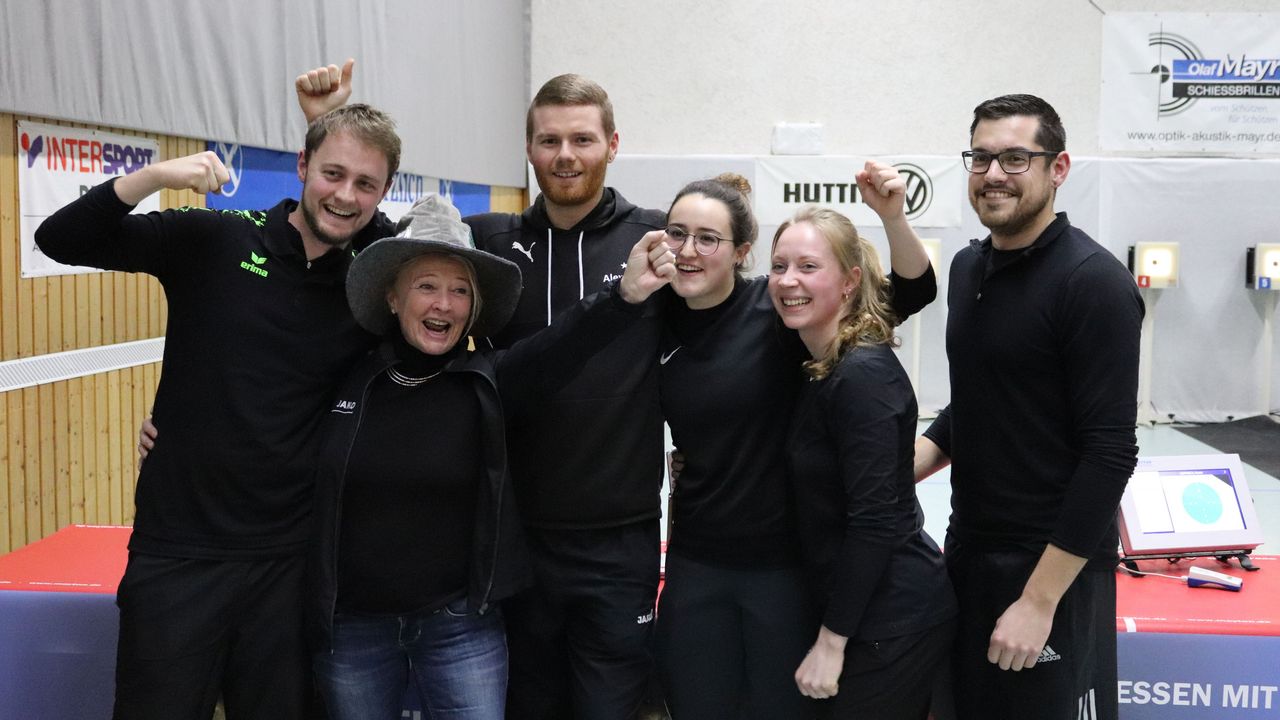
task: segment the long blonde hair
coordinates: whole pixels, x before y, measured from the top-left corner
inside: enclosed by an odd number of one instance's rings
[[[839,322],[836,337],[825,353],[805,363],[804,368],[813,380],[825,378],[848,350],[858,347],[883,344],[897,347],[899,342],[893,332],[898,320],[891,307],[891,286],[881,267],[877,252],[872,244],[860,235],[847,217],[831,209],[817,206],[806,206],[780,226],[773,239],[774,249],[783,232],[794,224],[809,223],[828,241],[842,273],[847,275],[854,267],[861,269],[861,281],[850,296],[844,300],[844,312]]]

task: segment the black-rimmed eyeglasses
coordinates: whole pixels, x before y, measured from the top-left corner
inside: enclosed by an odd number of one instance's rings
[[[664,229],[666,236],[664,243],[674,252],[679,253],[688,241],[692,239],[694,248],[697,254],[707,256],[714,254],[717,250],[720,242],[726,239],[710,233],[691,233],[677,226],[670,226]]]
[[[966,171],[977,174],[986,173],[989,169],[993,159],[997,162],[1005,174],[1020,174],[1029,171],[1032,157],[1055,157],[1061,152],[1057,151],[1034,151],[1015,149],[994,154],[978,150],[965,151],[961,153]]]

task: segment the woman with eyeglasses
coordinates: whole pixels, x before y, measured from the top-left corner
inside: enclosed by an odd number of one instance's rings
[[[730,174],[685,185],[669,208],[666,240],[676,258],[666,315],[659,356],[661,405],[676,446],[686,458],[671,499],[666,578],[658,616],[658,663],[673,720],[812,717],[816,709],[796,688],[795,673],[810,646],[819,623],[801,567],[793,508],[786,481],[785,442],[793,401],[800,384],[798,368],[810,356],[796,334],[780,325],[767,292],[767,278],[742,278],[758,229],[748,201],[749,186],[743,177]],[[894,313],[904,318],[933,300],[937,285],[925,252],[903,213],[904,182],[891,166],[870,162],[857,178],[861,193],[884,220],[891,251]]]
[[[787,446],[788,471],[794,490],[802,552],[822,618],[812,647],[796,671],[796,682],[805,696],[820,698],[819,717],[924,720],[929,715],[934,683],[945,674],[958,609],[940,549],[923,530],[924,517],[916,495],[913,462],[918,408],[909,377],[893,352],[896,314],[892,307],[890,282],[884,278],[875,249],[846,217],[830,209],[808,207],[783,224],[774,237],[768,284],[773,306],[787,328],[795,330],[811,358],[804,363],[805,378],[793,416]]]

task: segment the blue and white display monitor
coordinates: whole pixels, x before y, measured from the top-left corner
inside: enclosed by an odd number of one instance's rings
[[[1263,537],[1239,457],[1235,454],[1140,457],[1120,503],[1120,535],[1124,555],[1133,556],[1251,550],[1263,542]]]

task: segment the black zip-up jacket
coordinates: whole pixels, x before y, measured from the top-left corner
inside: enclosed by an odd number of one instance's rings
[[[471,374],[480,409],[484,468],[476,505],[475,531],[470,548],[467,594],[469,606],[485,614],[493,603],[513,594],[528,584],[529,570],[507,467],[503,412],[493,358],[483,353],[468,353],[447,365],[444,372]],[[329,648],[338,588],[338,543],[346,462],[360,426],[366,394],[373,380],[398,362],[392,348],[385,342],[358,364],[341,388],[329,414],[318,460],[315,509],[316,532],[308,560],[308,633],[315,648]],[[388,442],[430,442],[430,428],[406,428],[401,437],[384,439]]]
[[[576,529],[614,527],[659,517],[664,442],[655,355],[661,330],[660,314],[652,303],[643,316],[607,348],[586,363],[578,377],[556,393],[524,411],[508,412],[509,455],[522,515],[528,527]],[[491,347],[504,348],[544,327],[574,303],[618,278],[634,244],[647,232],[664,227],[665,213],[635,207],[609,187],[595,209],[571,230],[553,229],[542,196],[522,214],[485,214],[467,217],[478,247],[515,262],[522,272],[524,287],[515,315],[505,329],[487,341]]]
[[[631,327],[646,311],[647,305],[628,305],[613,288],[578,303],[552,327],[505,351],[468,352],[448,362],[443,372],[471,374],[480,407],[483,430],[481,455],[485,464],[476,511],[466,591],[470,607],[482,613],[527,585],[531,578],[509,468],[503,411],[519,411],[568,383],[586,361]],[[326,424],[317,470],[314,537],[308,563],[307,621],[309,638],[316,648],[329,648],[338,589],[338,547],[346,464],[363,416],[368,389],[375,378],[397,363],[393,347],[385,341],[353,369],[335,399]],[[430,427],[406,429],[402,436],[384,439],[388,442],[431,442]]]
[[[165,289],[169,312],[162,373],[155,399],[153,420],[161,433],[138,477],[132,551],[176,557],[223,559],[303,554],[309,530],[316,442],[337,381],[377,340],[357,325],[348,308],[344,283],[352,252],[336,249],[308,263],[299,233],[287,220],[297,201],[285,200],[268,211],[212,211],[195,208],[136,214],[114,194],[114,180],[99,185],[51,216],[37,229],[36,240],[43,252],[60,262],[155,275]],[[379,213],[353,242],[357,248],[395,232],[391,223]]]

